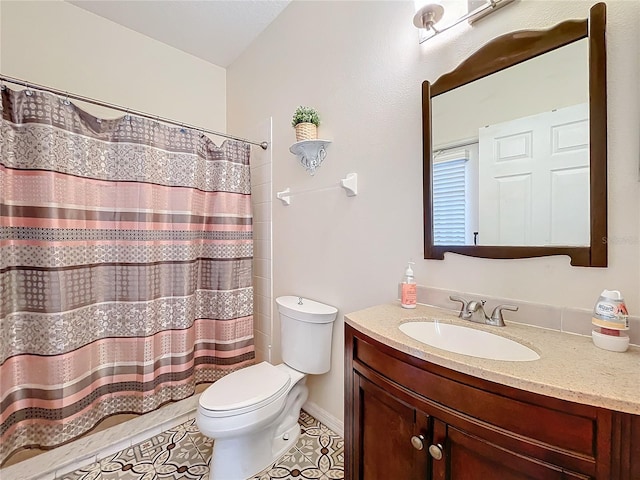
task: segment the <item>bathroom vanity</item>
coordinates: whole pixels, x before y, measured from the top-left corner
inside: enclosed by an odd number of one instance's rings
[[[640,350],[634,346],[624,354],[603,351],[594,346],[589,338],[512,323],[503,328],[472,324],[444,310],[420,305],[411,313],[396,304],[375,307],[345,315],[345,478],[350,480],[381,479],[501,479],[601,479],[640,479],[640,388],[637,381],[640,374]],[[503,335],[535,350],[540,356],[539,360],[524,362],[490,360],[453,353],[428,346],[402,333],[398,326],[408,321],[433,321],[468,326]]]

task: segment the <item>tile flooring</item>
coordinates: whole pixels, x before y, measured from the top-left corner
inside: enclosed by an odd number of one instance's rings
[[[198,431],[195,420],[192,419],[158,435],[99,461],[57,478],[61,480],[208,480],[209,468],[213,442]],[[344,478],[343,465],[344,442],[342,438],[302,410],[299,421],[302,432],[297,444],[276,462],[250,480],[305,479],[335,480]]]

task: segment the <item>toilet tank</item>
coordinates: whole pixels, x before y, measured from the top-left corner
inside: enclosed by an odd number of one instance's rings
[[[280,316],[281,330],[282,360],[289,366],[303,373],[316,374],[327,373],[330,369],[333,324],[336,318],[337,308],[304,298],[295,296],[281,296],[276,299]]]

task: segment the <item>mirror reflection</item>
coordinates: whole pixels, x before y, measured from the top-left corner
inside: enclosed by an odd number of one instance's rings
[[[589,94],[589,42],[585,38],[431,98],[433,223],[434,245],[555,246],[586,246],[590,245]]]

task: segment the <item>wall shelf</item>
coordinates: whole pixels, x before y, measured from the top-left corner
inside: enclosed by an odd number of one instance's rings
[[[294,143],[290,148],[290,152],[297,156],[302,166],[312,175],[314,175],[316,170],[322,163],[326,156],[326,148],[332,141],[318,139],[316,140],[305,140]]]

